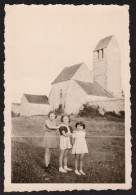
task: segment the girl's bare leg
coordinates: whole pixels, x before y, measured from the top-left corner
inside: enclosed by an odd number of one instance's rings
[[[80,168],[79,172],[83,175],[87,175],[83,172],[82,168],[83,166],[83,160],[84,154],[80,154]]]
[[[67,166],[67,161],[68,153],[68,149],[66,149],[64,153],[64,166]]]
[[[78,170],[78,164],[79,158],[79,154],[75,154],[75,170]]]
[[[69,149],[66,149],[64,153],[64,169],[67,171],[72,171],[72,169],[67,166],[67,162]]]
[[[80,160],[79,158],[80,162],[80,170],[82,170],[83,164],[83,160],[84,154],[80,154],[80,158],[79,156]]]
[[[82,174],[78,171],[78,166],[79,158],[79,154],[75,154],[75,174],[80,175]]]
[[[62,150],[60,151],[59,162],[59,167],[62,167],[63,165],[62,160],[63,162],[64,152],[66,150]]]
[[[48,166],[50,163],[51,151],[51,149],[49,149],[48,158]]]
[[[49,161],[49,148],[45,148],[45,166],[48,167]]]

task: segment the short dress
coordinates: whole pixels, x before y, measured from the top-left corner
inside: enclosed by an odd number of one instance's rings
[[[65,137],[62,133],[62,131],[65,131],[65,133],[71,133],[71,136],[73,131],[72,127],[68,126],[64,124],[62,124],[59,129],[61,135],[60,136],[60,148],[61,150],[70,149],[72,148],[70,137]]]
[[[75,140],[72,150],[72,154],[77,154],[88,153],[88,149],[85,137],[86,134],[85,131],[75,131],[77,132],[73,133],[72,137],[76,139]]]
[[[59,133],[58,129],[50,129],[46,126],[49,125],[54,127],[55,125],[57,128],[57,124],[56,121],[52,121],[48,119],[48,120],[45,121],[44,126],[45,127],[43,127],[45,131],[41,145],[42,147],[47,148],[58,148],[59,144]],[[49,130],[51,131],[48,131]]]

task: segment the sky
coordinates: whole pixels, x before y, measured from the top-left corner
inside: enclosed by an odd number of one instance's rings
[[[51,89],[51,83],[58,75],[64,67],[84,62],[91,71],[93,63],[93,51],[100,39],[104,38],[111,35],[115,36],[119,44],[121,55],[121,65],[122,87],[124,90],[126,71],[129,66],[129,52],[128,47],[129,35],[128,24],[129,26],[128,5],[121,6],[113,5],[91,5],[87,6],[83,5],[79,6],[69,5],[29,5],[31,6],[23,5],[6,5],[5,30],[5,79],[8,87],[11,93],[11,102],[20,103],[23,92],[24,93],[39,95],[46,95],[48,96]]]

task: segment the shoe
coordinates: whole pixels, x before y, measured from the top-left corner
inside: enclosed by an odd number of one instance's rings
[[[75,174],[77,175],[81,175],[81,173],[77,170],[75,170]]]
[[[52,170],[48,167],[44,167],[44,171],[47,173],[50,173],[51,171]]]
[[[87,175],[82,171],[84,170],[79,170],[79,172],[83,175]]]
[[[49,169],[53,170],[57,169],[56,168],[52,166],[50,164],[48,165]]]
[[[59,171],[63,173],[67,173],[68,172],[64,169],[62,168],[64,167],[59,167]]]
[[[66,166],[64,166],[64,170],[69,171],[73,171],[73,169],[69,168]]]
[[[52,169],[54,169],[54,167],[49,164],[48,167]]]

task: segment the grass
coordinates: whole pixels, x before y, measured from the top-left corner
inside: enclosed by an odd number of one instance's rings
[[[42,128],[45,118],[41,116],[33,117],[18,117],[12,119],[12,182],[15,183],[125,183],[125,150],[124,127],[124,121],[110,121],[103,118],[97,118],[93,119],[85,118],[84,119],[86,126],[87,139],[86,137],[89,153],[84,156],[84,171],[86,172],[86,176],[78,176],[73,173],[75,172],[69,172],[65,174],[58,172],[58,164],[59,150],[55,148],[52,152],[51,161],[52,165],[57,169],[50,174],[46,174],[43,169],[44,161],[44,149],[40,145],[42,138],[44,132],[43,132]],[[69,154],[68,163],[70,167],[74,168],[74,156],[71,154]],[[71,116],[71,125],[74,129],[74,125],[77,120],[84,120],[80,117]],[[15,137],[17,136],[26,136],[24,137]],[[33,137],[35,136],[42,136],[40,137]],[[59,116],[57,120],[59,121]],[[111,137],[104,137],[109,136]]]

